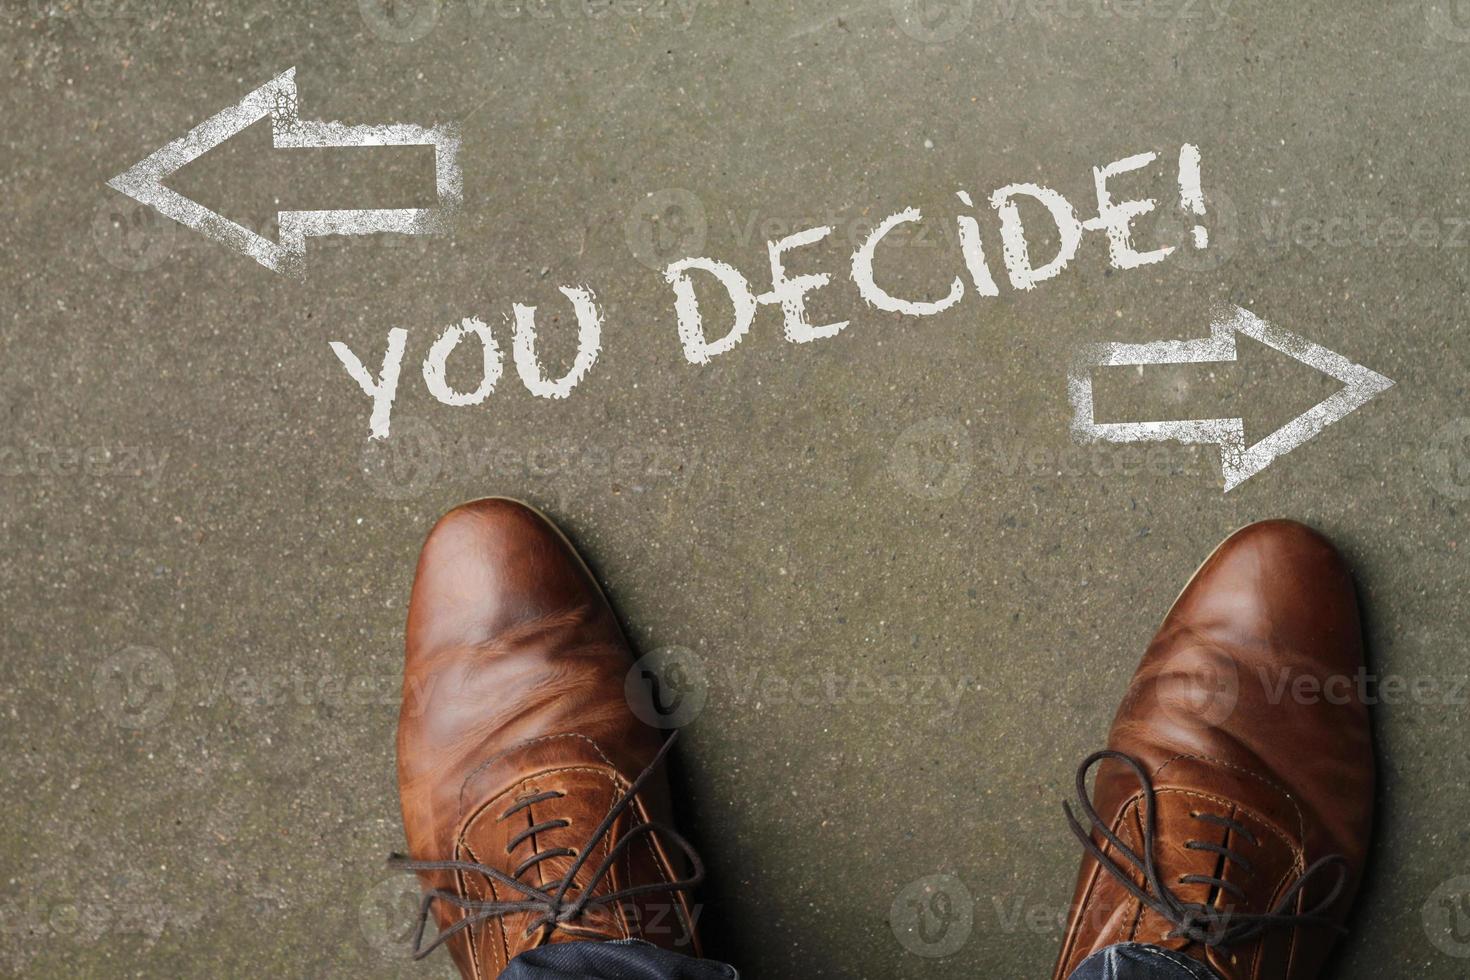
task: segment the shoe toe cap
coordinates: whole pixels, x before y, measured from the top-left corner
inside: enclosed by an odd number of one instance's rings
[[[528,505],[505,498],[486,498],[458,506],[443,516],[429,533],[419,559],[409,608],[408,641],[410,655],[450,646],[464,646],[478,644],[519,623],[533,621],[553,610],[581,605],[597,591],[580,560],[552,523]]]
[[[1373,767],[1361,625],[1351,576],[1340,554],[1322,534],[1294,521],[1273,520],[1251,525],[1229,537],[1204,564],[1181,595],[1145,655],[1117,717],[1109,744],[1157,766],[1178,755],[1214,760],[1222,774],[1229,768],[1259,774],[1290,790],[1290,796],[1312,816],[1306,821],[1321,846],[1359,856],[1370,819]],[[1234,779],[1220,775],[1221,784],[1234,784]]]
[[[1321,672],[1352,674],[1362,666],[1361,628],[1354,586],[1346,564],[1337,549],[1322,534],[1303,524],[1287,520],[1267,520],[1243,527],[1220,545],[1190,581],[1166,619],[1161,635],[1175,629],[1231,650],[1248,660],[1258,656],[1274,661],[1285,655]]]

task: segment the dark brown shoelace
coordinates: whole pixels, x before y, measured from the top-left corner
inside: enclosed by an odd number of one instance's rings
[[[496,868],[472,862],[453,860],[415,860],[399,854],[390,855],[389,866],[402,871],[446,871],[479,874],[523,895],[525,899],[509,901],[477,901],[444,889],[434,889],[424,894],[413,940],[413,959],[422,959],[462,930],[492,918],[515,913],[540,913],[527,929],[527,935],[544,926],[559,927],[572,923],[588,911],[654,892],[690,891],[704,880],[704,867],[695,849],[669,825],[655,821],[638,824],[614,842],[585,885],[571,901],[566,898],[588,858],[619,817],[629,806],[677,739],[677,730],[667,739],[654,758],[613,805],[578,852],[564,847],[537,853],[517,868],[516,875],[545,859],[558,856],[576,856],[564,877],[542,889],[532,886]],[[600,895],[593,894],[623,851],[640,836],[654,833],[678,846],[691,862],[692,874],[674,881],[637,885]],[[466,914],[423,946],[423,938],[435,901],[442,901],[463,910]],[[532,804],[561,795],[549,793],[519,801],[502,819]],[[515,842],[531,837],[533,832],[566,826],[565,821],[550,821],[524,832]]]
[[[1183,901],[1161,881],[1155,858],[1155,792],[1146,769],[1132,757],[1114,750],[1102,750],[1087,757],[1077,771],[1076,786],[1079,803],[1092,825],[1132,869],[1112,860],[1077,820],[1068,804],[1062,804],[1070,827],[1089,854],[1144,905],[1175,926],[1166,938],[1184,937],[1207,946],[1229,947],[1254,938],[1269,928],[1304,925],[1346,931],[1327,915],[1346,887],[1349,871],[1345,858],[1336,854],[1322,857],[1303,872],[1269,911],[1256,914]],[[1086,776],[1099,761],[1112,758],[1123,762],[1134,772],[1143,790],[1143,833],[1141,857],[1120,839],[1099,816],[1087,795]],[[1335,866],[1339,874],[1330,893],[1307,912],[1289,912],[1300,893],[1311,881]],[[1212,852],[1235,862],[1249,873],[1251,865],[1229,847],[1202,841],[1187,841],[1186,848]],[[1237,885],[1213,876],[1185,875],[1179,881],[1214,886],[1242,901],[1247,896]],[[1233,830],[1254,841],[1254,836],[1236,821],[1215,814],[1195,813],[1194,818]],[[1140,887],[1133,879],[1140,871],[1148,888]]]

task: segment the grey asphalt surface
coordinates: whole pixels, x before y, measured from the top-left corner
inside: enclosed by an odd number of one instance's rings
[[[1406,684],[1374,709],[1383,779],[1374,865],[1334,976],[1455,978],[1470,972],[1470,775],[1466,749],[1466,510],[1470,495],[1470,410],[1466,398],[1470,20],[1451,3],[1321,3],[693,2],[403,4],[29,0],[4,5],[3,262],[0,739],[7,761],[0,803],[0,975],[45,977],[450,976],[447,958],[413,965],[402,944],[412,884],[382,869],[402,841],[392,758],[404,613],[417,546],[438,512],[487,493],[523,497],[555,516],[596,567],[640,651],[684,647],[707,693],[676,754],[681,818],[712,868],[702,916],[710,948],[752,977],[1040,977],[1049,971],[1079,854],[1060,817],[1078,760],[1099,745],[1137,659],[1180,585],[1219,538],[1246,521],[1281,515],[1312,522],[1339,542],[1358,575],[1375,672]],[[281,277],[109,191],[107,179],[292,65],[305,118],[462,124],[465,205],[448,237],[310,241],[304,282]],[[1082,343],[1198,338],[1218,302],[1233,302],[1394,379],[1393,388],[1226,495],[1213,447],[1079,445],[1069,434],[1066,367]],[[1139,239],[1180,242],[1187,233],[1171,170],[1182,142],[1201,146],[1211,248],[1115,271],[1096,232],[1061,276],[1022,294],[1003,282],[989,192],[1011,181],[1038,181],[1093,214],[1091,167],[1151,149],[1161,160],[1133,185],[1162,202]],[[268,235],[278,208],[399,207],[425,203],[421,155],[273,150],[259,126],[179,174],[174,187]],[[832,224],[833,239],[791,256],[792,271],[834,274],[812,301],[813,321],[852,320],[838,337],[796,346],[767,307],[739,346],[701,367],[684,361],[661,262],[691,254],[720,258],[768,289],[767,238]],[[1115,419],[1243,414],[1257,438],[1331,393],[1332,384],[1268,350],[1243,350],[1239,365],[1112,374],[1097,390]],[[959,189],[972,194],[1001,294],[917,319],[864,306],[846,273],[847,257],[874,221],[910,205],[934,233],[885,246],[880,264],[889,289],[936,297],[963,267],[952,241]],[[559,284],[593,287],[606,315],[602,356],[566,401],[532,398],[509,365],[511,303],[539,306],[543,362],[559,374],[575,346]],[[418,375],[440,329],[473,314],[492,326],[508,364],[494,395],[474,408],[438,405]],[[340,339],[376,368],[390,327],[409,330],[389,442],[369,444],[367,401],[327,347]]]

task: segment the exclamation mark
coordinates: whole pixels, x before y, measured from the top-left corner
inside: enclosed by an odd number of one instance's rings
[[[1201,188],[1200,164],[1201,160],[1199,147],[1186,143],[1181,146],[1179,158],[1179,178],[1181,207],[1187,212],[1199,217],[1206,216],[1205,200]],[[1195,249],[1204,249],[1209,243],[1208,229],[1203,224],[1196,224],[1193,228],[1193,241]]]

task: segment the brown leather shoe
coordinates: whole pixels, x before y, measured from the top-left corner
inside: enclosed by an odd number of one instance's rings
[[[1127,941],[1161,945],[1207,964],[1225,979],[1298,980],[1318,976],[1343,923],[1363,869],[1370,834],[1374,776],[1359,615],[1350,575],[1330,542],[1294,521],[1266,521],[1239,530],[1216,549],[1182,592],[1141,662],[1109,733],[1108,748],[1085,761],[1077,776],[1078,793],[1091,833],[1066,814],[1086,850],[1055,976],[1063,979],[1094,950]],[[1085,775],[1099,762],[1091,803],[1087,802]]]
[[[422,550],[409,607],[404,693],[398,732],[398,765],[402,812],[411,858],[394,857],[394,866],[418,872],[426,892],[414,949],[421,957],[445,941],[465,978],[494,978],[516,954],[546,943],[588,939],[638,939],[698,956],[688,892],[703,876],[697,855],[670,826],[668,792],[661,760],[670,743],[635,717],[625,697],[625,677],[634,661],[610,606],[576,551],[546,518],[522,503],[493,497],[460,506],[438,521]],[[422,936],[431,910],[442,932],[425,947]],[[686,856],[695,872],[680,877]]]

